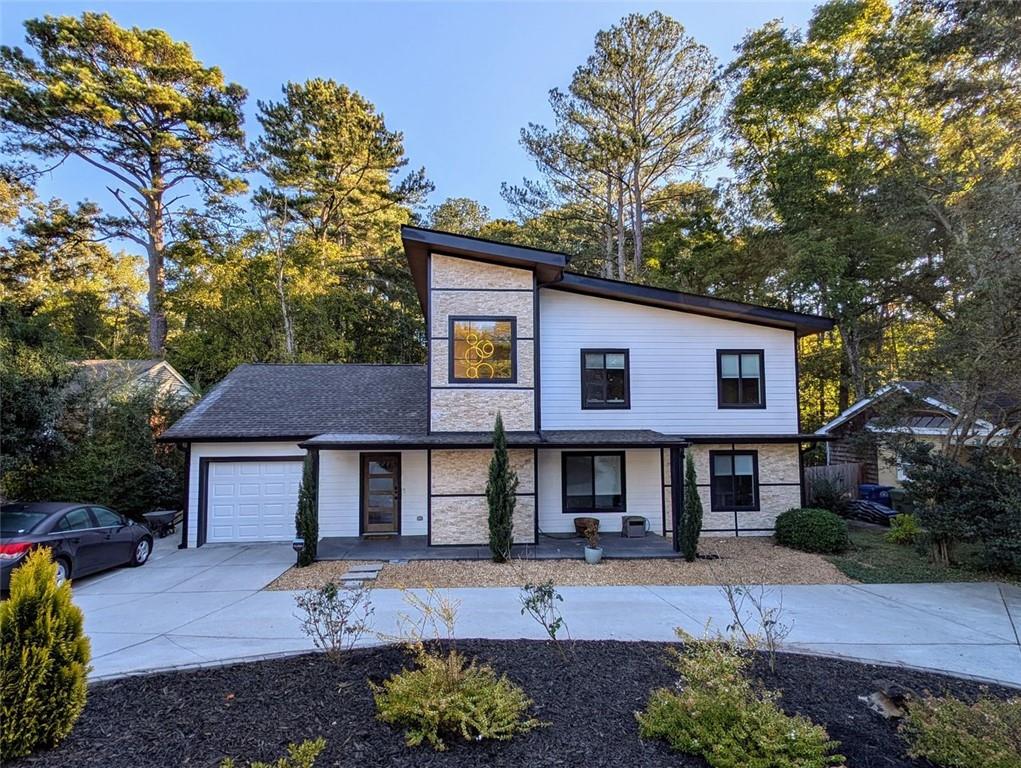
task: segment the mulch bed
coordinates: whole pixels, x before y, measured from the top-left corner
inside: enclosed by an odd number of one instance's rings
[[[464,641],[457,645],[519,683],[534,701],[533,713],[550,725],[506,742],[467,743],[451,740],[447,753],[404,746],[403,734],[378,721],[366,678],[379,681],[408,663],[404,650],[393,646],[354,651],[346,669],[339,669],[319,654],[192,671],[150,675],[97,684],[90,688],[87,708],[69,738],[55,750],[15,763],[20,766],[131,768],[182,766],[216,766],[225,755],[235,756],[244,767],[249,759],[274,760],[285,752],[287,743],[324,736],[328,745],[316,766],[443,766],[450,768],[493,766],[642,766],[647,768],[705,765],[701,760],[672,752],[661,743],[640,741],[633,713],[643,707],[652,688],[674,684],[677,675],[667,666],[663,643],[577,642],[566,663],[554,647],[537,641]],[[789,713],[801,713],[826,726],[850,765],[859,768],[929,765],[904,757],[905,747],[894,726],[866,708],[857,697],[875,690],[874,680],[882,678],[922,691],[974,698],[983,689],[979,684],[937,675],[813,657],[781,656],[776,676],[771,678],[761,658],[754,669],[771,688],[783,691],[782,705]],[[991,687],[989,693],[1000,696],[1016,695],[1016,691]]]

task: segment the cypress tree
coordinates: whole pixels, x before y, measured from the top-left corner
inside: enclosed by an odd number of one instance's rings
[[[304,540],[304,547],[298,555],[298,567],[304,567],[313,563],[317,554],[318,530],[317,488],[312,456],[307,454],[304,462],[303,475],[299,492],[297,509],[295,519],[296,535]]]
[[[691,562],[696,558],[699,538],[703,520],[703,511],[702,504],[698,491],[696,473],[693,458],[690,452],[686,454],[684,486],[684,505],[680,527],[680,539],[681,549],[686,561]]]
[[[488,504],[489,544],[493,561],[499,563],[506,562],[510,557],[513,540],[513,515],[516,503],[517,475],[510,467],[502,416],[498,412],[494,429],[494,452],[490,463],[486,494]]]

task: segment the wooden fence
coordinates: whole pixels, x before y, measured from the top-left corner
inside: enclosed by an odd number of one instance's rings
[[[858,498],[858,486],[862,481],[862,465],[858,463],[845,463],[823,466],[805,467],[804,473],[805,497],[809,504],[814,497],[814,484],[821,482],[829,482],[847,491],[852,499]]]

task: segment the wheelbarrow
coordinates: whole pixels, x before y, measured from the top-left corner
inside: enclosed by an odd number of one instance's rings
[[[152,533],[158,537],[162,538],[175,532],[180,513],[178,510],[156,510],[142,514],[146,524]]]

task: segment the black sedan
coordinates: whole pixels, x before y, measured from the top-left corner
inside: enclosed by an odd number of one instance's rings
[[[58,583],[121,565],[141,566],[147,561],[152,551],[153,539],[149,529],[103,506],[68,502],[37,502],[33,503],[13,503],[0,506],[0,591],[6,593],[9,589],[11,572],[20,565],[31,550],[40,546],[50,547],[57,568]]]

